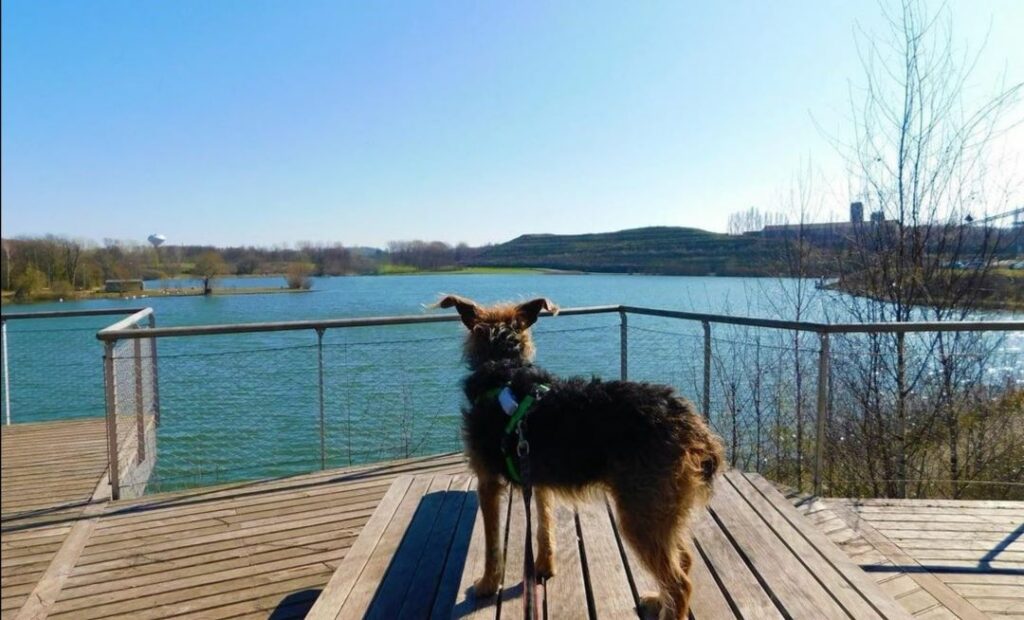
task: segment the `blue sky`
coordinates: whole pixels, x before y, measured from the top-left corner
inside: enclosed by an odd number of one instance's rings
[[[861,77],[854,42],[854,25],[878,31],[881,11],[873,1],[590,3],[227,1],[112,2],[4,0],[2,22],[2,235],[50,233],[143,241],[150,232],[162,232],[173,243],[276,245],[306,241],[382,245],[389,240],[422,238],[475,244],[502,241],[530,232],[580,233],[653,225],[691,226],[724,232],[728,214],[754,205],[770,209],[804,162],[829,171],[836,158],[823,133],[843,133],[849,81]],[[980,84],[1003,74],[1011,81],[1024,80],[1024,1],[950,2],[958,39],[976,47],[989,38],[977,75]],[[834,190],[835,212],[844,212],[848,195]]]

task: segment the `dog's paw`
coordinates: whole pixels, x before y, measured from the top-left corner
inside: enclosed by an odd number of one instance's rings
[[[488,598],[495,595],[500,584],[498,578],[494,577],[485,576],[474,582],[474,595],[478,598]]]
[[[649,594],[641,596],[638,608],[640,616],[645,620],[654,620],[659,618],[662,607],[661,597],[657,594]]]
[[[539,578],[546,579],[555,576],[556,572],[556,563],[552,553],[540,553],[536,561],[536,571]]]

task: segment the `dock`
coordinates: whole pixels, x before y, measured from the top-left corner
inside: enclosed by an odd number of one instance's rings
[[[303,618],[329,588],[342,564],[359,560],[352,552],[360,538],[372,538],[371,518],[388,508],[384,498],[420,480],[422,497],[436,484],[461,493],[460,514],[472,514],[473,481],[459,453],[332,470],[285,478],[224,485],[112,501],[102,492],[105,460],[102,423],[90,420],[7,427],[3,429],[2,618]],[[695,520],[694,618],[810,617],[862,617],[860,609],[879,617],[962,618],[1024,618],[1024,549],[1020,548],[1024,503],[900,501],[785,497],[762,477],[733,472],[722,478],[710,511]],[[562,571],[545,586],[547,592],[582,602],[559,617],[635,617],[635,595],[651,586],[614,536],[614,516],[606,504],[560,508],[560,553],[569,554]],[[462,586],[471,577],[478,534],[471,528],[464,557],[466,573],[459,569],[456,605],[477,607]],[[376,564],[379,575],[359,571],[371,592],[386,582],[390,558]],[[507,574],[505,597],[516,597],[514,561]],[[505,525],[515,529],[522,504],[516,502]],[[392,548],[377,553],[395,554],[407,532],[403,526]],[[496,604],[482,604],[483,616],[498,617]],[[582,545],[572,546],[577,522]],[[617,604],[602,614],[600,605]]]

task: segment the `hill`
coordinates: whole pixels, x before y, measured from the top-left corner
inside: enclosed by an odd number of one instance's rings
[[[669,227],[648,227],[615,232],[573,235],[533,234],[523,235],[505,243],[487,248],[466,263],[472,266],[523,267],[602,272],[680,275],[732,275],[737,276],[772,275],[778,271],[775,259],[778,255],[777,243],[752,236],[732,236],[691,228]]]

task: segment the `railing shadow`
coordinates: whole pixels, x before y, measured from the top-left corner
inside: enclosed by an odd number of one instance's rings
[[[865,572],[877,573],[901,572],[899,573],[974,574],[1024,576],[1024,569],[997,567],[992,566],[992,562],[997,560],[999,554],[1007,549],[1024,534],[1024,524],[1022,524],[991,549],[979,560],[977,566],[971,567],[922,564],[910,565],[862,565],[861,567]]]

